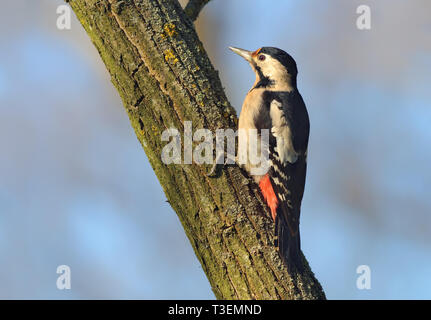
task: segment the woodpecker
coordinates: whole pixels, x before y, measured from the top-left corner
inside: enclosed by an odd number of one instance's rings
[[[262,137],[261,133],[263,128],[269,130],[268,164],[269,168],[265,174],[252,176],[259,186],[264,199],[269,207],[274,221],[278,247],[280,255],[289,270],[301,270],[303,266],[300,252],[300,235],[299,228],[301,203],[305,186],[307,159],[307,151],[310,127],[308,113],[302,97],[297,88],[297,66],[295,60],[287,53],[280,49],[272,47],[263,47],[253,52],[238,48],[228,47],[235,53],[239,55],[249,62],[256,75],[256,79],[253,86],[246,96],[241,111],[238,124],[238,130],[257,130],[258,139]],[[250,174],[254,165],[248,162],[242,166]]]

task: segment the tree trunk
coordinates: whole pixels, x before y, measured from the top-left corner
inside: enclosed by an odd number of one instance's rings
[[[195,31],[192,20],[186,15],[177,0],[72,0],[68,1],[99,52],[121,97],[133,127],[163,188],[169,202],[178,216],[217,298],[222,299],[325,299],[325,294],[304,258],[305,272],[290,276],[274,245],[273,222],[256,185],[235,165],[223,168],[221,174],[213,179],[206,175],[212,165],[182,164],[165,165],[161,159],[161,152],[166,143],[161,141],[161,133],[168,128],[176,128],[183,133],[184,121],[192,121],[193,129],[206,128],[214,132],[219,128],[232,128],[236,131],[237,117],[224,92],[217,72],[213,67]]]

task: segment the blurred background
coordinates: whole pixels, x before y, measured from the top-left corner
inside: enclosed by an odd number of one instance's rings
[[[278,46],[294,56],[299,66],[298,86],[306,102],[312,124],[309,151],[309,168],[301,218],[302,248],[329,299],[431,299],[431,89],[431,2],[427,0],[331,1],[267,0],[212,0],[205,8],[197,22],[197,29],[215,66],[219,71],[229,99],[239,112],[244,97],[254,81],[254,76],[247,63],[226,49],[231,45],[253,50],[263,46]],[[131,127],[119,97],[99,56],[79,22],[73,16],[71,30],[56,29],[58,0],[15,0],[3,2],[0,17],[0,274],[0,298],[9,299],[114,299],[213,299],[214,295],[174,212],[166,202],[165,196]],[[356,28],[356,8],[362,4],[371,5],[371,31],[361,31]],[[56,268],[64,264],[71,267],[72,290],[58,290]],[[371,270],[371,290],[358,290],[356,267],[367,264]]]

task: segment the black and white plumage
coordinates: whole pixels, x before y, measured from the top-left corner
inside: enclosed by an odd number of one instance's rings
[[[309,118],[305,104],[297,88],[297,68],[296,63],[292,57],[281,49],[270,47],[264,47],[253,52],[236,48],[229,48],[244,58],[250,63],[256,74],[256,80],[252,88],[248,93],[244,101],[239,120],[239,130],[258,130],[266,129],[270,130],[269,141],[269,169],[266,174],[252,175],[259,185],[262,193],[271,211],[275,224],[280,255],[290,270],[302,268],[302,260],[300,252],[300,235],[299,231],[300,209],[304,191],[306,172],[306,162],[309,132]],[[254,164],[247,162],[242,165],[249,173],[253,172]],[[248,146],[251,141],[247,140],[243,146]]]

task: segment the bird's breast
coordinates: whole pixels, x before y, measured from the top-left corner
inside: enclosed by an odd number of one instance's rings
[[[263,93],[264,89],[255,88],[248,93],[244,101],[241,111],[238,126],[239,124],[239,129],[271,129],[271,122],[267,108],[265,108],[264,97]]]

